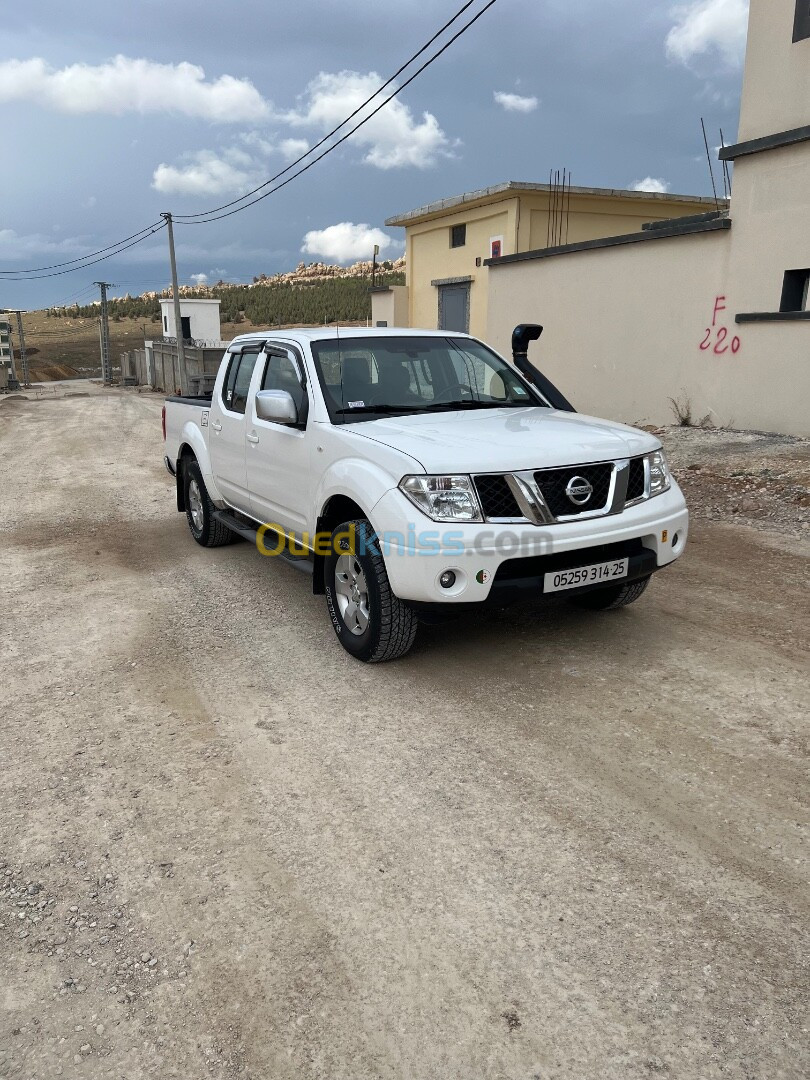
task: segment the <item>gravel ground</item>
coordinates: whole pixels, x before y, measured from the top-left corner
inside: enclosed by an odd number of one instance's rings
[[[321,599],[302,575],[259,557],[246,543],[208,552],[192,544],[161,462],[158,398],[73,387],[0,405],[0,582],[3,677],[0,681],[0,1076],[27,1080],[58,1076],[366,1080],[548,1080],[632,1080],[658,1074],[684,1080],[800,1078],[810,1071],[807,1012],[807,557],[807,443],[746,434],[668,430],[663,434],[696,511],[690,548],[632,609],[595,617],[561,605],[476,616],[425,633],[407,659],[381,667],[360,666],[338,648]]]

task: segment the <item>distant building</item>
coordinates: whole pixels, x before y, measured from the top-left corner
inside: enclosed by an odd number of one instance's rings
[[[573,186],[563,194],[558,187],[541,183],[509,182],[448,198],[387,219],[385,225],[405,227],[407,285],[373,290],[372,322],[468,332],[480,337],[486,337],[488,316],[488,271],[485,260],[547,247],[639,231],[646,222],[697,214],[717,207],[712,198]]]
[[[7,388],[9,380],[14,374],[14,368],[13,347],[11,341],[11,322],[8,315],[0,313],[0,388]]]
[[[221,338],[220,323],[220,299],[188,299],[180,298],[181,327],[183,340],[217,344]],[[174,301],[170,299],[160,299],[162,328],[164,337],[177,339],[175,320]]]

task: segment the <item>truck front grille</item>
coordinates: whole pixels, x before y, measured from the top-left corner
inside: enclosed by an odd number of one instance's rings
[[[504,475],[492,474],[476,476],[474,480],[481,504],[484,516],[488,519],[506,518],[511,519],[523,519],[523,515],[506,480]]]
[[[539,471],[535,473],[535,479],[551,513],[555,518],[576,515],[606,508],[614,467],[612,463],[586,466],[575,466],[557,469]],[[566,489],[570,482],[580,478],[591,484],[592,493],[585,503],[579,505],[568,496]]]
[[[473,477],[484,518],[490,521],[530,521],[534,524],[550,524],[560,520],[568,520],[587,514],[595,516],[620,513],[625,506],[637,503],[646,497],[645,457],[630,458],[625,472],[625,462],[604,462],[509,474],[480,474]],[[579,503],[569,497],[568,485],[578,479],[591,484],[592,492],[585,502]],[[530,507],[534,515],[531,519],[526,517],[513,492],[516,485],[525,495],[529,489],[534,490],[534,498],[521,499],[522,503]],[[625,476],[627,480],[626,494],[621,495]],[[617,465],[622,465],[622,470],[617,472]]]
[[[626,503],[630,503],[643,498],[645,493],[645,478],[644,457],[635,458],[630,461],[628,484],[626,498]]]

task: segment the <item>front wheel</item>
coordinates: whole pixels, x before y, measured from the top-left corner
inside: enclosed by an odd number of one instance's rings
[[[326,557],[324,571],[327,606],[332,623],[340,643],[351,655],[365,662],[376,663],[395,659],[406,654],[412,646],[417,628],[417,618],[414,612],[392,592],[382,556],[378,548],[373,530],[367,521],[360,519],[341,524],[333,533],[329,553]]]
[[[572,603],[576,606],[590,610],[612,610],[624,607],[636,601],[645,592],[650,580],[650,575],[631,582],[602,588],[578,595],[570,598]]]

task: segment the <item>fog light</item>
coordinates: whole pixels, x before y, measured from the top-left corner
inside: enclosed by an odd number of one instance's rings
[[[451,569],[442,573],[439,579],[440,586],[445,589],[449,589],[453,587],[456,581],[456,575]]]
[[[677,547],[680,539],[680,535],[676,532],[673,536],[672,540],[672,544],[673,548]]]

